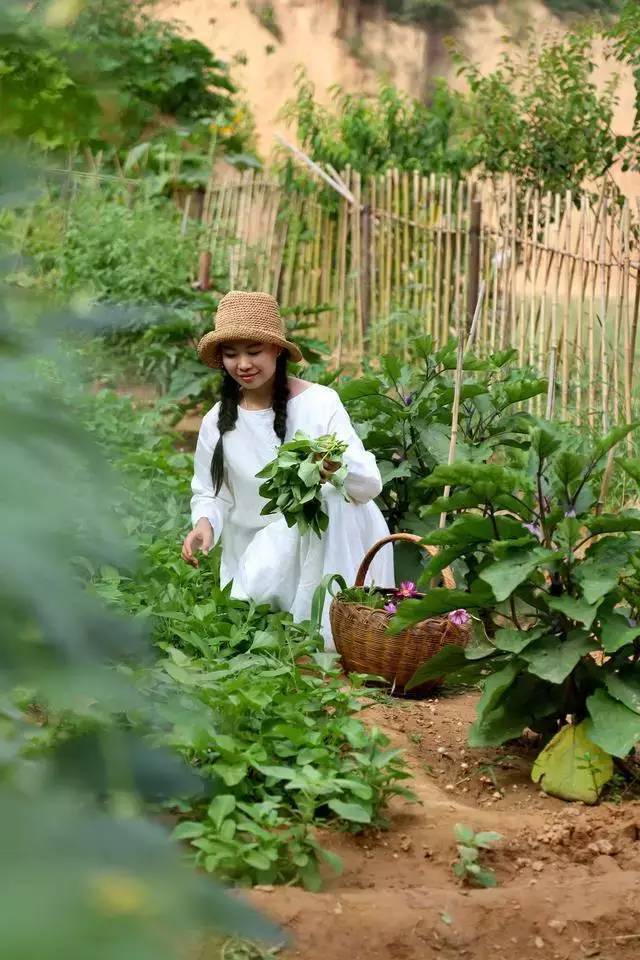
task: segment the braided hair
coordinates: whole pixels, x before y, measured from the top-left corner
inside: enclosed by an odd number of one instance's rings
[[[219,433],[219,438],[214,449],[211,464],[211,475],[215,496],[219,493],[224,481],[223,435],[236,427],[240,397],[240,385],[224,369],[221,389],[221,399],[217,425]],[[287,403],[289,398],[288,369],[288,354],[284,352],[277,357],[274,382],[272,405],[274,413],[274,431],[281,442],[285,440],[287,420]]]

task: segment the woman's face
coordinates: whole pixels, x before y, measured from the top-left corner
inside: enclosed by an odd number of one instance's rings
[[[275,374],[277,357],[281,351],[276,345],[256,342],[235,341],[221,345],[221,354],[223,366],[230,376],[246,390],[254,390],[265,385],[272,380]]]

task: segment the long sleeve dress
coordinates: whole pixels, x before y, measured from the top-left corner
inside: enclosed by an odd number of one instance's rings
[[[261,516],[266,501],[260,495],[257,473],[276,456],[280,442],[273,429],[273,410],[246,410],[239,406],[236,427],[223,436],[225,481],[218,495],[214,495],[210,469],[213,451],[218,439],[218,403],[205,415],[200,429],[195,456],[191,506],[192,524],[205,517],[212,525],[215,543],[222,536],[221,584],[232,582],[232,596],[271,604],[274,608],[289,610],[297,621],[309,618],[313,592],[325,574],[340,573],[351,586],[366,551],[389,532],[385,521],[374,500],[383,486],[374,456],[365,450],[335,390],[314,383],[288,401],[286,441],[299,431],[312,438],[332,433],[348,445],[343,459],[349,469],[345,485],[349,502],[330,484],[323,485],[322,494],[330,525],[321,538],[311,531],[301,536],[296,525],[290,529],[281,515]],[[367,582],[384,587],[394,586],[393,553],[390,545],[380,550],[371,567]],[[332,646],[328,615],[328,604],[324,604],[323,631],[327,646]]]

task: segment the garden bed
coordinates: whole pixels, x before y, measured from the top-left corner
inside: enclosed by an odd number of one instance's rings
[[[475,714],[476,693],[413,703],[394,701],[374,704],[364,715],[406,750],[415,779],[413,787],[423,806],[410,806],[394,800],[392,825],[388,832],[355,837],[345,834],[325,833],[323,843],[342,857],[345,867],[342,877],[328,878],[325,891],[316,895],[297,888],[256,888],[250,899],[283,924],[295,942],[281,954],[282,960],[376,960],[468,957],[472,960],[551,957],[563,960],[585,957],[636,958],[639,948],[637,892],[640,887],[640,803],[635,800],[603,803],[596,807],[564,803],[544,795],[529,779],[530,758],[524,749],[469,750],[465,737]],[[505,838],[485,860],[496,872],[498,887],[488,890],[462,888],[454,879],[451,866],[455,856],[454,825],[459,822],[502,833]],[[214,960],[205,948],[201,960]]]

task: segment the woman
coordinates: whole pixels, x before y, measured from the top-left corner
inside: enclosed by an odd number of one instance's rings
[[[373,501],[382,488],[380,474],[372,454],[366,452],[337,394],[332,389],[288,375],[288,360],[301,361],[300,349],[286,339],[276,300],[266,293],[232,291],[220,300],[214,331],[205,335],[197,347],[201,359],[212,368],[223,368],[222,399],[202,419],[195,456],[191,509],[193,528],[184,541],[181,555],[186,562],[198,567],[197,551],[205,555],[222,536],[221,584],[233,581],[232,596],[266,603],[291,612],[297,621],[309,618],[314,589],[326,574],[340,573],[350,584],[367,549],[389,533],[383,516]],[[288,528],[282,515],[261,516],[265,500],[260,495],[257,473],[276,456],[278,446],[299,431],[312,438],[332,433],[348,445],[343,459],[348,468],[345,486],[349,502],[330,484],[325,484],[322,496],[330,524],[321,539],[313,532],[301,535],[296,527]],[[369,580],[385,587],[394,585],[392,548],[384,547],[372,565]],[[332,646],[326,604],[322,629],[328,645]]]

